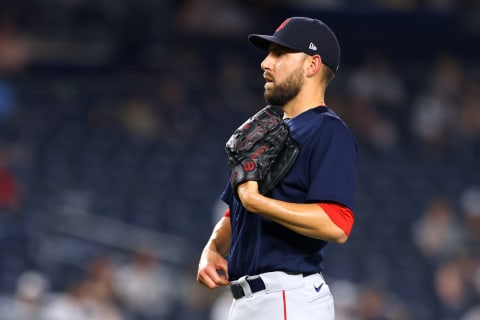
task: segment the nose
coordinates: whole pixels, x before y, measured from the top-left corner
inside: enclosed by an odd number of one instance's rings
[[[271,54],[269,53],[264,59],[261,63],[261,66],[262,70],[266,70],[271,69],[272,63]]]

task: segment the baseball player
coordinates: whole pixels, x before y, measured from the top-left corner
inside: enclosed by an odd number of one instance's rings
[[[229,208],[216,225],[200,257],[197,280],[210,289],[228,285],[234,298],[229,315],[230,320],[259,319],[263,320],[296,319],[334,320],[333,298],[323,275],[324,249],[328,242],[343,243],[348,240],[354,221],[353,209],[357,158],[357,145],[354,137],[345,124],[324,101],[325,90],[339,68],[340,50],[336,36],[328,26],[320,20],[303,17],[293,17],[285,20],[272,35],[250,35],[249,40],[255,46],[265,50],[267,54],[261,65],[265,81],[264,97],[268,107],[257,114],[236,130],[227,143],[226,148],[232,173],[229,182],[221,196]],[[269,106],[280,106],[281,121],[275,119],[275,109]],[[297,146],[288,150],[287,145]]]

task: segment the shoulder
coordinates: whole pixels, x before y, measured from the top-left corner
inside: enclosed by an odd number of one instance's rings
[[[329,107],[315,107],[317,108],[309,109],[296,117],[291,119],[288,123],[291,129],[294,138],[300,142],[312,142],[315,144],[328,141],[334,136],[336,140],[343,136],[345,139],[350,138],[351,140],[355,140],[352,132],[341,118]]]
[[[322,126],[325,122],[334,124],[337,123],[347,127],[343,120],[330,108],[326,106],[320,106],[308,110],[291,119],[290,119],[289,123],[296,125],[306,125],[311,124],[317,126]]]
[[[324,114],[325,121],[329,123],[333,126],[337,126],[340,128],[348,128],[347,124],[330,108],[329,107],[325,107],[326,111],[322,114]]]
[[[356,159],[356,155],[358,154],[358,146],[357,141],[353,133],[346,123],[336,114],[330,110],[323,114],[322,125],[318,127],[312,135],[313,153],[318,153],[322,154],[328,150],[336,154],[341,154]]]
[[[322,125],[318,129],[318,134],[330,136],[330,133],[332,137],[340,137],[344,136],[345,138],[349,138],[355,140],[353,133],[346,123],[329,107],[325,107],[318,111],[317,112],[322,119],[321,120]]]

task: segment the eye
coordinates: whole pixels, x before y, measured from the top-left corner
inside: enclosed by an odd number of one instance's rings
[[[272,46],[269,51],[274,56],[279,57],[288,54],[297,52],[297,51],[287,48],[280,46]]]
[[[275,49],[274,49],[269,52],[273,53],[271,54],[278,57],[282,56],[291,52],[292,51],[284,48],[277,48]]]
[[[285,53],[285,52],[279,49],[273,49],[275,50],[271,50],[270,53],[274,56],[278,56],[276,57],[280,56]]]
[[[273,55],[277,56],[281,55],[285,53],[285,48],[276,44],[272,43],[271,45],[270,43],[269,49],[268,47],[270,53]]]

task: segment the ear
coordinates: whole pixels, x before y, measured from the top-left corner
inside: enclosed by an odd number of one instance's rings
[[[305,75],[309,77],[313,76],[319,72],[323,66],[321,57],[319,56],[321,55],[312,55],[309,60],[308,58],[308,63]]]

